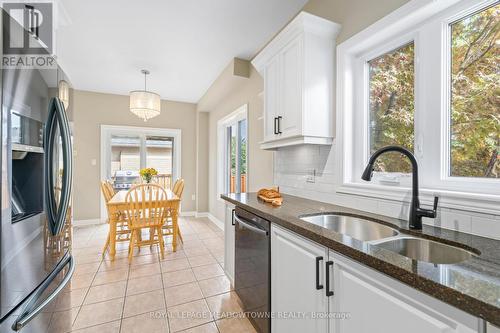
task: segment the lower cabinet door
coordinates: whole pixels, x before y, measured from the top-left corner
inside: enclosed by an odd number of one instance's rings
[[[330,323],[330,333],[372,333],[376,332],[393,333],[450,333],[454,332],[467,333],[477,332],[478,323],[476,318],[446,304],[434,299],[415,290],[410,290],[411,294],[401,291],[409,288],[401,283],[361,265],[335,260],[334,284],[335,294],[330,303],[331,318]],[[330,258],[335,257],[330,251]]]
[[[327,249],[272,224],[271,233],[271,309],[273,316],[271,321],[272,333],[305,333],[328,332],[328,321],[325,317],[328,313],[328,299],[325,295],[325,264],[328,259],[328,253]],[[318,272],[315,271],[318,262]]]

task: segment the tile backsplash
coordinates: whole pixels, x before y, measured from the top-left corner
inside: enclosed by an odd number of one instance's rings
[[[274,161],[274,183],[285,193],[319,201],[345,206],[369,212],[403,219],[407,219],[409,209],[408,204],[395,201],[355,195],[336,193],[337,183],[337,168],[335,158],[335,145],[329,146],[303,145],[291,147],[281,148],[275,152]],[[440,207],[438,211],[438,216],[434,219],[424,218],[424,224],[432,225],[487,237],[500,239],[500,216]]]

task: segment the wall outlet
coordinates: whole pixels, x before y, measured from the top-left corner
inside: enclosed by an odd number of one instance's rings
[[[196,200],[196,196],[194,193],[192,196],[192,201],[195,201]]]
[[[311,169],[307,171],[307,173],[306,182],[311,183],[315,183],[316,171],[315,169]]]

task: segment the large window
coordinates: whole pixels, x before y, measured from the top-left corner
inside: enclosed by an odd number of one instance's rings
[[[466,16],[450,25],[451,37],[451,153],[450,176],[500,178],[500,8],[498,4]]]
[[[226,117],[218,122],[218,143],[219,147],[218,160],[218,189],[219,193],[242,193],[247,191],[247,165],[248,161],[247,148],[248,137],[247,136],[247,106],[244,105]]]
[[[414,45],[413,42],[368,61],[369,73],[369,127],[370,155],[380,148],[389,145],[397,145],[404,146],[413,152],[414,138]],[[384,172],[403,172],[407,173],[411,171],[409,160],[400,154],[390,153],[383,156],[377,160],[376,170]]]
[[[422,202],[431,203],[434,195],[441,195],[441,207],[497,212],[500,195],[500,29],[500,5],[498,0],[460,0],[445,2],[422,2],[414,0],[409,2],[388,16],[337,46],[338,95],[337,116],[339,182],[338,192],[398,200],[405,199],[411,185],[411,166],[407,158],[396,153],[383,155],[377,160],[374,177],[371,182],[362,181],[361,175],[371,154],[380,148],[389,145],[403,146],[413,152],[418,162]]]

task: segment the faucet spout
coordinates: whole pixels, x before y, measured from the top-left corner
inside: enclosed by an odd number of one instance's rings
[[[380,155],[389,152],[398,152],[408,157],[412,166],[412,197],[409,216],[409,226],[411,229],[422,230],[422,216],[434,218],[436,213],[438,199],[436,196],[434,203],[434,210],[427,210],[420,207],[419,197],[418,176],[418,164],[416,159],[412,153],[406,148],[399,146],[387,146],[378,150],[371,156],[365,169],[362,174],[361,178],[366,181],[371,181],[375,162]]]

